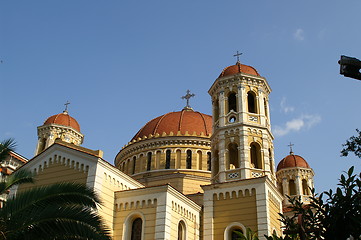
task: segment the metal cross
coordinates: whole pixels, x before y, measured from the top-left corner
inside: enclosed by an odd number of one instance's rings
[[[295,145],[290,142],[290,144],[288,145],[290,148],[290,153],[292,154],[293,153],[293,149],[291,148]]]
[[[185,108],[183,109],[191,109],[190,105],[189,104],[189,100],[190,98],[195,96],[195,94],[190,94],[190,90],[187,90],[187,94],[186,95],[181,97],[182,99],[186,99],[187,103]]]
[[[238,53],[232,56],[237,57],[237,62],[241,62],[239,60],[239,56],[243,55],[241,54],[243,53],[239,53],[239,51],[236,52]]]
[[[68,112],[68,106],[70,103],[68,100],[64,105],[66,106],[64,112]]]

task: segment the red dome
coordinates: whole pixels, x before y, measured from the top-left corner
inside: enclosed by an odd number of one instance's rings
[[[238,62],[234,65],[229,66],[225,68],[224,68],[222,72],[219,76],[219,77],[223,77],[232,75],[240,73],[244,73],[253,75],[258,76],[260,76],[256,69],[250,66],[244,65],[239,62]]]
[[[133,138],[133,140],[146,136],[158,134],[162,135],[163,133],[170,134],[171,131],[175,136],[180,130],[181,134],[185,134],[187,130],[188,134],[195,133],[200,136],[202,132],[205,136],[212,133],[212,116],[190,110],[183,110],[176,112],[171,112],[164,115],[158,117],[150,121],[142,128],[138,132]]]
[[[281,160],[277,167],[277,171],[278,171],[285,168],[299,167],[306,168],[310,168],[310,167],[306,160],[300,156],[296,155],[295,155],[291,153],[291,154],[287,156]]]
[[[72,117],[65,111],[64,112],[50,117],[44,122],[44,125],[51,124],[56,124],[71,127],[77,131],[80,132],[80,126],[76,120]]]

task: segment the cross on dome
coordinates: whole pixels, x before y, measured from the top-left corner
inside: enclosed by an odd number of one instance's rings
[[[290,142],[290,144],[288,145],[290,148],[290,154],[293,155],[294,154],[293,151],[292,147],[295,145]]]
[[[195,94],[191,94],[189,89],[188,91],[187,89],[187,93],[186,95],[181,97],[182,99],[186,99],[186,106],[182,109],[187,110],[194,110],[190,107],[189,103],[189,100],[190,98],[195,96]]]
[[[232,56],[237,57],[237,63],[239,63],[240,62],[239,57],[240,56],[244,53],[239,53],[239,51],[236,51],[238,52],[234,55]]]
[[[65,110],[62,112],[67,113],[68,113],[68,105],[71,103],[68,101],[64,104],[65,106]]]

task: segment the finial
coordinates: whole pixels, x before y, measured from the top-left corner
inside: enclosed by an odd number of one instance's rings
[[[294,153],[292,147],[295,145],[290,142],[290,144],[288,145],[290,148],[290,154],[293,155]]]
[[[195,94],[191,94],[189,89],[188,91],[187,89],[187,93],[186,95],[181,97],[182,99],[186,99],[187,102],[185,107],[182,109],[187,110],[194,110],[190,107],[189,103],[189,100],[190,98],[195,96]]]
[[[68,101],[64,104],[65,106],[65,111],[64,109],[63,113],[68,113],[68,105],[71,103]]]
[[[232,56],[237,57],[237,63],[240,63],[239,56],[243,55],[242,54],[241,52],[240,54],[238,50],[237,53],[234,55]]]

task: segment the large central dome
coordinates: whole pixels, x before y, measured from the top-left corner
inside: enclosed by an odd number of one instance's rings
[[[143,126],[127,145],[122,148],[115,158],[115,163],[116,167],[125,173],[130,175],[147,186],[157,186],[163,184],[170,184],[182,193],[187,194],[202,192],[201,185],[205,185],[210,183],[211,173],[211,143],[210,139],[212,132],[212,116],[191,110],[187,108],[180,111],[167,113],[151,120]]]
[[[158,117],[150,121],[142,128],[138,132],[133,138],[132,140],[136,140],[145,136],[153,135],[166,133],[168,136],[171,132],[175,135],[179,132],[183,135],[187,133],[189,134],[204,135],[208,135],[212,133],[212,116],[191,110],[183,110],[176,112],[171,112]]]

